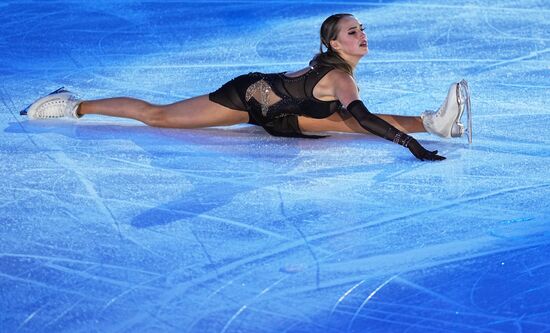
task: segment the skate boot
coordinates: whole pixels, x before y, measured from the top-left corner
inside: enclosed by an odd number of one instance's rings
[[[31,119],[46,119],[66,117],[75,119],[81,117],[77,112],[78,107],[82,101],[74,94],[62,88],[60,88],[55,91],[37,100],[20,113],[22,115],[27,115]]]
[[[467,81],[463,80],[457,83],[453,83],[450,87],[446,99],[437,111],[426,111],[421,114],[422,121],[425,128],[428,132],[445,138],[456,137],[461,137],[465,132],[468,133],[468,140],[471,145],[472,141],[472,121],[471,116],[470,93]],[[460,120],[465,110],[467,114],[468,127],[466,130]]]

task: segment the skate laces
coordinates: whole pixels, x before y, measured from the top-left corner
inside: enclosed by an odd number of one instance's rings
[[[448,96],[447,96],[441,105],[437,110],[438,111],[429,110],[425,110],[423,113],[423,118],[425,118],[428,123],[433,124],[437,118],[443,117],[443,110],[445,109],[445,105],[447,105],[448,100]]]
[[[444,116],[442,110],[445,110],[445,106],[447,105],[448,100],[448,96],[447,96],[440,107],[438,108],[437,112],[434,112],[434,117],[437,118]]]
[[[437,117],[436,114],[438,112],[431,110],[424,110],[426,111],[422,112],[421,117],[424,123],[429,125],[429,126],[433,125],[435,117]]]
[[[58,96],[54,99],[44,102],[36,111],[36,117],[45,119],[48,118],[58,118],[66,116],[71,118],[72,114],[72,108],[78,100],[75,96],[67,91],[61,91],[70,95],[66,96]]]
[[[65,108],[67,103],[64,99],[59,98],[52,100],[48,101],[41,105],[36,112],[36,116],[39,118],[58,118],[64,116],[64,112],[63,112]]]

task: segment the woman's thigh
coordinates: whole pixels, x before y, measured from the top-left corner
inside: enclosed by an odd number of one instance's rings
[[[329,118],[318,119],[301,116],[298,117],[298,122],[301,132],[321,132],[330,131],[341,132],[364,133],[370,133],[362,128],[356,120],[352,117],[344,117],[339,113],[335,113],[328,117]]]
[[[367,134],[371,132],[364,129],[355,118],[348,114],[336,113],[327,118],[318,119],[303,117],[298,117],[300,129],[305,132],[321,132],[325,131],[348,132]],[[408,133],[426,132],[421,118],[417,116],[408,116],[381,114],[375,114],[375,115],[401,131]]]
[[[208,95],[203,95],[166,105],[158,106],[159,112],[159,118],[156,125],[162,127],[185,128],[196,128],[218,126],[228,126],[243,123],[247,123],[249,120],[248,112],[244,111],[231,109],[216,103],[209,100]]]

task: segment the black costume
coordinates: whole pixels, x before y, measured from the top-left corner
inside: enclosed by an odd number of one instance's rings
[[[301,115],[320,119],[328,117],[337,111],[346,110],[338,100],[328,101],[321,101],[313,96],[313,89],[322,78],[334,68],[328,66],[314,65],[305,73],[296,77],[289,77],[282,73],[265,74],[256,72],[236,77],[209,95],[209,100],[235,110],[247,111],[249,115],[249,123],[262,126],[269,134],[276,136],[318,138],[322,136],[305,135],[300,130],[297,117]],[[361,100],[355,100],[348,105],[347,110],[359,123],[363,128],[372,133],[406,147],[419,159],[444,159],[437,155],[437,151],[431,152],[424,149],[415,139],[400,131],[382,119],[369,112]]]
[[[342,109],[342,105],[338,100],[330,101],[321,101],[313,96],[313,90],[317,83],[329,72],[335,68],[324,66],[313,66],[305,73],[296,77],[289,77],[282,73],[265,74],[257,72],[242,75],[233,79],[208,96],[210,100],[232,109],[247,111],[249,115],[249,123],[261,126],[269,133],[274,136],[303,137],[315,138],[320,136],[305,135],[301,132],[298,126],[297,116],[302,115],[314,118],[325,118]]]

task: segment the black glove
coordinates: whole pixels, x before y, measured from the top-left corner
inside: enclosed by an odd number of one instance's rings
[[[415,157],[423,161],[425,160],[432,161],[438,161],[446,159],[445,157],[436,154],[439,152],[437,150],[433,151],[429,151],[424,148],[417,140],[411,137],[410,136],[411,139],[405,147],[407,147]]]
[[[417,140],[410,136],[394,128],[389,130],[390,135],[393,137],[393,142],[408,148],[415,157],[421,160],[436,161],[443,160],[446,158],[437,154],[437,150],[433,151],[429,151],[424,148]]]
[[[363,128],[370,132],[383,138],[394,142],[408,148],[414,156],[423,161],[425,160],[436,161],[445,159],[445,157],[437,155],[437,151],[429,151],[420,145],[416,139],[400,131],[390,124],[368,111],[363,102],[359,100],[355,100],[348,105],[347,109]]]

